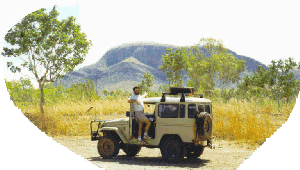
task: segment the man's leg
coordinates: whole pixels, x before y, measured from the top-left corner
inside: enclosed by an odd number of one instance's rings
[[[148,120],[150,119],[147,119],[143,122],[147,124],[146,125],[144,136],[144,139],[148,140],[152,138],[148,135],[149,126],[150,128],[151,122]]]
[[[138,135],[138,139],[141,140],[142,129],[143,123],[144,122],[139,121],[139,126]]]
[[[151,125],[151,121],[150,123],[149,119],[146,119],[145,124],[146,122],[145,133],[148,133],[149,129]]]

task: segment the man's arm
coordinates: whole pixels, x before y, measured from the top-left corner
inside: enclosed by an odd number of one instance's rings
[[[128,99],[128,103],[131,103],[136,102],[136,99],[133,99],[133,95],[131,95]]]
[[[140,103],[136,100],[128,100],[128,103],[132,103],[137,102],[138,106]]]
[[[142,95],[142,96],[144,99],[146,95],[147,97],[148,93],[146,91],[145,94]]]
[[[128,103],[132,103],[138,101],[136,100],[130,100],[129,98]]]

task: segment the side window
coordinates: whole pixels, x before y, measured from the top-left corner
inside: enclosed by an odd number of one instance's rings
[[[197,109],[195,104],[191,104],[189,105],[188,106],[188,117],[191,118],[195,118],[196,117],[196,113]]]
[[[159,114],[158,112],[159,117],[164,118],[178,118],[179,105],[177,104],[160,104],[158,110]]]
[[[205,105],[205,112],[210,113],[210,106],[209,105]]]
[[[204,112],[204,106],[202,105],[198,105],[198,107],[199,113]]]
[[[180,106],[180,118],[185,118],[185,106],[186,105],[182,104]]]

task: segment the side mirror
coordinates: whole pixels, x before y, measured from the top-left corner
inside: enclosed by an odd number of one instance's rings
[[[129,117],[130,115],[130,111],[126,111],[126,116]]]

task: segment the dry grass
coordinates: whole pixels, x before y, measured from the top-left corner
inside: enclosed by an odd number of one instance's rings
[[[268,138],[276,131],[277,127],[277,120],[272,118],[277,114],[278,114],[277,107],[269,101],[265,101],[266,105],[260,106],[253,101],[248,102],[238,101],[232,98],[227,104],[220,102],[215,102],[213,111],[214,115],[214,124],[213,128],[214,132],[214,136],[218,139],[222,139],[231,140],[235,141],[239,143],[245,143],[253,145],[259,145],[265,142],[266,138]]]
[[[70,101],[57,104],[50,106],[45,106],[45,116],[41,116],[39,113],[39,106],[32,106],[21,108],[22,112],[36,125],[43,131],[52,136],[62,135],[71,136],[86,136],[90,134],[90,121],[95,119],[95,118],[103,120],[111,119],[121,117],[125,117],[125,113],[129,105],[127,102],[127,98],[119,98],[115,99],[109,100],[104,100],[77,102],[72,102]],[[87,113],[86,112],[90,107],[94,108]],[[43,124],[47,124],[44,127]]]
[[[282,113],[278,113],[277,107],[276,103],[265,100],[262,105],[257,105],[255,101],[248,102],[231,99],[227,104],[217,101],[213,103],[213,110],[214,116],[213,121],[214,135],[216,139],[229,140],[239,143],[244,143],[252,145],[259,145],[261,144],[276,131],[276,129],[286,121],[294,106],[294,103],[289,104],[282,109]],[[90,121],[94,119],[96,113],[97,119],[104,120],[125,117],[125,112],[130,109],[126,98],[105,100],[103,99],[95,101],[75,102],[68,101],[50,106],[45,106],[45,116],[40,116],[38,106],[32,106],[21,108],[23,113],[37,126],[51,136],[57,136],[61,135],[68,136],[88,136],[90,133]],[[90,112],[86,113],[86,112],[90,107],[94,107]]]

